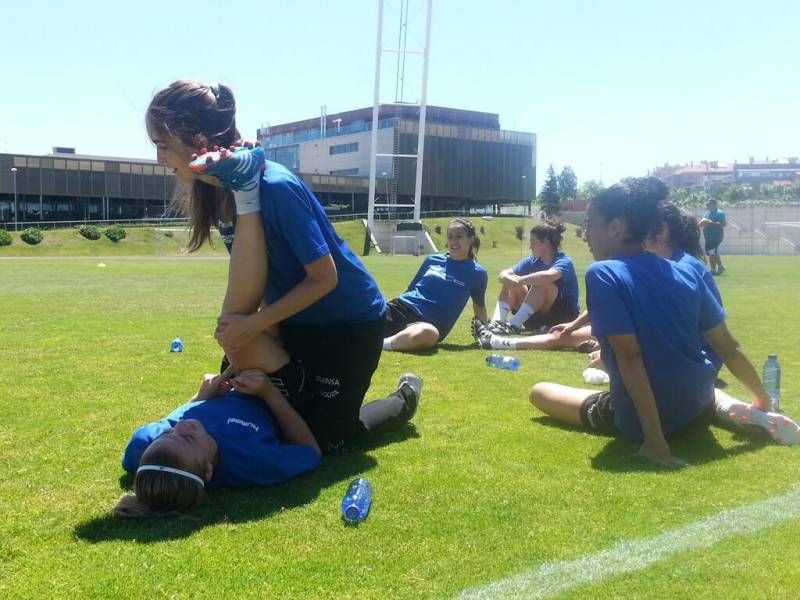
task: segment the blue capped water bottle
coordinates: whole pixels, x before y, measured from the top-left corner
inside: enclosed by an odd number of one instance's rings
[[[780,365],[775,354],[769,354],[766,362],[764,363],[762,371],[762,379],[763,385],[771,400],[771,412],[780,412],[780,382],[781,376]]]
[[[492,367],[514,371],[519,369],[520,364],[518,358],[511,356],[505,356],[497,354],[491,354],[486,357],[486,364]]]
[[[372,497],[371,485],[366,478],[359,478],[354,480],[350,483],[342,500],[341,508],[342,512],[342,519],[349,524],[357,524],[364,520],[368,515],[370,509]]]
[[[182,352],[183,348],[183,343],[181,337],[176,337],[171,341],[170,346],[170,352]]]

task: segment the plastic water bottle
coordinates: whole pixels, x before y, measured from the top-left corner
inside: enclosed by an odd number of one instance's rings
[[[368,480],[364,478],[359,478],[354,480],[350,483],[342,500],[341,508],[342,512],[342,519],[349,524],[357,524],[364,520],[368,515],[370,509],[372,498],[372,493],[371,486]]]
[[[517,358],[510,356],[505,356],[497,354],[491,354],[486,357],[486,364],[492,367],[515,371],[519,369],[520,364]]]
[[[774,413],[780,411],[780,380],[781,376],[780,365],[775,354],[769,354],[766,362],[764,363],[762,371],[762,381],[765,388],[771,399],[772,406],[771,409]]]
[[[183,348],[183,343],[181,337],[176,337],[171,341],[170,346],[170,352],[182,352]]]

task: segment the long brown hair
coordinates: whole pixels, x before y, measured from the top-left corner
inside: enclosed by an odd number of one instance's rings
[[[176,138],[189,147],[199,148],[204,145],[211,147],[215,145],[229,147],[241,137],[236,127],[235,117],[236,105],[232,90],[223,84],[209,85],[187,80],[179,80],[156,93],[146,111],[146,124],[148,129],[163,135]],[[232,194],[227,190],[196,180],[189,186],[179,186],[172,207],[188,214],[191,226],[191,235],[188,248],[191,253],[210,240],[211,229],[224,214],[223,208],[232,202]]]

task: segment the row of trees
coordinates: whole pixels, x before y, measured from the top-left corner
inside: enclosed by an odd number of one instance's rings
[[[681,188],[670,189],[670,200],[679,206],[688,207],[702,207],[711,199],[715,199],[720,205],[733,206],[744,203],[753,204],[779,205],[800,202],[800,181],[796,181],[789,185],[763,184],[755,186],[738,184],[725,185],[706,190],[692,190]],[[571,167],[565,166],[557,176],[552,163],[547,170],[545,180],[537,199],[542,210],[546,215],[560,214],[562,200],[572,199],[589,200],[604,188],[597,180],[588,180],[578,188],[576,175]]]
[[[543,186],[538,198],[541,208],[547,215],[560,214],[561,201],[570,199],[589,200],[604,188],[599,181],[589,180],[583,183],[579,190],[577,183],[577,177],[573,169],[569,166],[564,167],[559,175],[557,175],[552,163],[547,170]]]
[[[680,206],[690,207],[695,206],[703,206],[712,198],[722,205],[733,206],[744,203],[751,204],[778,205],[800,202],[800,181],[796,181],[789,185],[764,184],[757,186],[734,184],[719,186],[706,190],[690,190],[682,188],[675,188],[670,191],[670,200]]]

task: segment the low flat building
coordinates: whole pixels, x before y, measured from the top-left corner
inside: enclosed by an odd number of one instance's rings
[[[19,213],[16,220],[20,222],[99,220],[122,220],[160,217],[168,212],[169,203],[174,194],[176,179],[172,173],[154,160],[82,155],[69,148],[54,148],[54,152],[46,155],[0,154],[0,224],[6,227],[14,221],[15,196]]]

